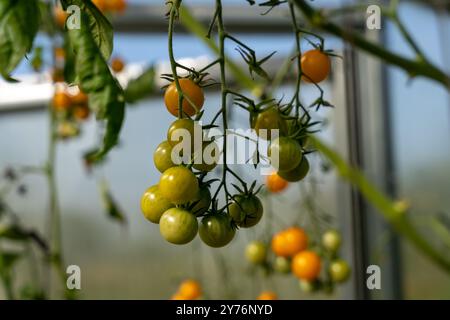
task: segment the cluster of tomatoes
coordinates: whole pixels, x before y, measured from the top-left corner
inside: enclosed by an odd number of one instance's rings
[[[88,105],[88,99],[87,95],[77,88],[71,88],[71,93],[63,83],[57,83],[53,99],[52,104],[56,117],[57,122],[56,133],[58,138],[63,139],[67,139],[73,137],[78,136],[80,132],[80,124],[89,118],[90,112]]]
[[[309,239],[305,231],[301,227],[294,226],[283,230],[272,236],[271,245],[273,256],[269,255],[268,247],[264,242],[258,241],[251,242],[246,248],[245,254],[247,259],[251,263],[282,274],[289,274],[291,273],[299,279],[300,288],[306,292],[309,292],[320,289],[327,291],[331,290],[333,285],[337,283],[341,283],[347,280],[350,274],[350,268],[347,262],[338,257],[338,253],[341,243],[341,235],[335,230],[329,230],[323,233],[321,242],[317,244],[310,244]]]
[[[160,232],[164,239],[174,244],[185,244],[193,240],[198,232],[202,241],[210,247],[222,247],[228,244],[234,238],[237,227],[248,228],[258,224],[263,214],[263,205],[251,188],[233,196],[232,201],[219,210],[217,203],[213,201],[209,187],[212,181],[205,181],[205,176],[217,166],[219,151],[217,144],[213,140],[204,141],[204,131],[201,126],[189,117],[199,113],[203,106],[205,100],[203,90],[200,85],[190,78],[180,78],[179,83],[184,98],[182,102],[182,115],[187,117],[175,120],[170,126],[167,133],[167,139],[159,144],[153,156],[155,166],[162,174],[158,184],[147,189],[141,199],[141,208],[144,215],[149,221],[159,224]],[[164,97],[165,104],[169,112],[175,116],[179,115],[179,97],[176,83],[172,82],[166,89]],[[182,141],[176,138],[179,130],[189,133],[191,149],[188,155],[178,153],[173,149]],[[196,134],[202,137],[200,145],[196,146],[194,142]],[[201,218],[200,225],[196,218]],[[195,161],[199,156],[201,161]]]
[[[126,0],[92,0],[92,3],[101,11],[106,14],[124,13],[128,5]],[[55,6],[54,10],[54,14],[56,25],[61,28],[64,28],[68,15],[60,6]]]
[[[201,286],[196,280],[188,279],[186,280],[185,280],[180,284],[178,289],[176,293],[171,297],[171,300],[196,300],[201,298],[202,294],[202,290]]]

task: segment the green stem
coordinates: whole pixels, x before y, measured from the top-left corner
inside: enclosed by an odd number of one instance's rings
[[[422,76],[435,81],[443,85],[446,89],[450,89],[450,76],[431,63],[421,60],[413,60],[405,58],[388,50],[381,46],[366,39],[361,35],[356,32],[343,28],[338,25],[326,20],[321,12],[315,9],[303,0],[293,0],[295,4],[302,12],[308,21],[315,27],[340,38],[346,41],[362,50],[383,60],[386,62],[399,67],[406,71],[411,77]]]
[[[397,232],[409,240],[413,245],[427,256],[438,265],[448,272],[450,272],[450,260],[438,251],[418,232],[416,227],[411,223],[406,210],[401,210],[389,199],[383,194],[372,184],[371,184],[359,170],[351,167],[336,153],[314,136],[310,136],[314,146],[318,150],[328,158],[332,162],[340,176],[358,188],[361,193],[383,216],[392,226]]]
[[[181,119],[183,116],[183,110],[182,106],[183,98],[183,92],[182,92],[177,73],[177,64],[174,55],[173,45],[173,41],[174,25],[178,10],[181,4],[181,0],[175,0],[171,5],[170,13],[169,18],[168,43],[168,47],[171,69],[174,79],[178,94],[178,117]]]
[[[49,218],[50,228],[49,232],[50,236],[50,256],[51,262],[58,273],[58,275],[62,280],[64,286],[66,277],[64,269],[61,239],[61,220],[58,196],[58,191],[56,179],[56,166],[57,144],[57,137],[55,133],[56,117],[52,107],[50,105],[49,116],[49,142],[47,166],[46,174],[49,188]],[[49,289],[51,291],[51,285]]]

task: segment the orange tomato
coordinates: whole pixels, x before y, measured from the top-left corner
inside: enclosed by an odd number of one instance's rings
[[[273,193],[278,193],[286,189],[287,188],[289,183],[278,175],[277,172],[272,172],[266,179],[266,185],[268,190]]]
[[[128,3],[124,0],[108,0],[107,3],[107,9],[114,12],[122,13],[126,10],[127,4]]]
[[[316,49],[305,52],[301,58],[301,65],[302,71],[304,75],[302,79],[307,82],[311,82],[318,83],[324,80],[328,77],[331,68],[331,64],[329,56],[325,53],[317,49]]]
[[[321,260],[319,256],[315,252],[311,251],[302,251],[294,256],[293,260],[291,265],[292,271],[299,279],[304,280],[311,281],[317,279],[320,273],[321,269]]]
[[[84,92],[80,91],[75,95],[74,94],[71,98],[73,106],[74,105],[86,105],[88,102],[88,97]]]
[[[61,60],[65,58],[65,50],[63,49],[64,48],[59,47],[55,48],[54,52],[55,58],[56,58]]]
[[[118,73],[122,71],[124,69],[125,65],[122,59],[118,58],[114,58],[111,62],[111,67],[114,72]]]
[[[201,295],[201,287],[199,283],[197,281],[189,279],[182,282],[179,288],[178,293],[180,295],[184,297],[184,299],[189,300],[193,300],[199,298]]]
[[[270,291],[263,291],[257,298],[257,300],[278,300],[278,297],[274,292]]]
[[[89,108],[85,105],[76,105],[73,110],[73,115],[75,119],[80,120],[86,120],[88,117],[89,119],[90,112]]]
[[[306,249],[308,244],[308,238],[304,230],[298,227],[291,227],[274,235],[272,239],[272,251],[278,256],[287,257],[291,257],[300,252]]]
[[[65,27],[66,20],[68,16],[68,14],[59,6],[55,6],[53,11],[54,15],[55,22],[58,27],[63,28]]]
[[[186,300],[186,298],[182,295],[179,293],[174,293],[176,294],[172,295],[171,300]]]
[[[179,79],[179,83],[184,96],[188,98],[196,107],[199,111],[203,107],[204,101],[204,94],[202,88],[193,81],[184,77],[183,79]],[[178,116],[179,104],[179,97],[175,82],[172,82],[167,88],[165,92],[164,98],[165,104],[169,112],[174,116]],[[183,110],[187,115],[192,116],[196,113],[196,109],[191,105],[187,99],[183,99],[182,106]]]
[[[53,97],[53,106],[55,110],[60,111],[66,110],[70,108],[72,102],[70,97],[66,92],[62,91],[58,92],[55,92],[54,96]]]
[[[97,8],[101,11],[103,12],[107,10],[107,4],[106,0],[92,0],[92,4],[93,2]]]

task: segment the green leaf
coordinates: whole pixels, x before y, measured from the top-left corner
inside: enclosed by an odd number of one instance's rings
[[[10,76],[11,72],[16,68],[23,58],[32,48],[33,42],[39,27],[39,20],[40,20],[38,0],[24,0],[6,1],[2,0],[0,3],[0,72],[5,79],[12,80]]]
[[[11,269],[16,261],[20,258],[20,254],[19,253],[7,252],[1,252],[0,255],[0,276],[2,277],[6,277],[10,275],[10,274]]]
[[[128,84],[125,90],[125,100],[128,102],[133,103],[150,95],[155,92],[159,90],[155,83],[155,71],[154,66],[150,66],[145,72],[135,79],[131,80]]]
[[[86,22],[90,19],[89,15],[81,11],[81,29],[68,30],[70,44],[73,49],[75,58],[75,67],[76,81],[84,92],[89,95],[89,107],[96,113],[97,119],[106,121],[106,130],[104,136],[102,145],[87,153],[85,157],[88,164],[93,164],[102,161],[107,153],[117,144],[125,113],[124,96],[122,88],[112,74],[105,59],[102,55],[94,37],[91,32],[91,26]]]
[[[126,218],[122,211],[113,197],[109,188],[108,184],[104,181],[102,181],[99,186],[100,186],[100,192],[102,200],[108,216],[109,217],[121,223],[126,223]]]
[[[80,27],[86,29],[86,25],[83,25],[86,22],[88,26],[87,30],[89,30],[93,39],[94,40],[102,55],[105,60],[109,59],[112,53],[113,49],[113,29],[111,24],[108,20],[102,13],[91,1],[77,0],[61,0],[63,8],[67,9],[68,6],[73,5],[78,6],[87,18],[87,21],[83,19],[81,22],[82,26]]]

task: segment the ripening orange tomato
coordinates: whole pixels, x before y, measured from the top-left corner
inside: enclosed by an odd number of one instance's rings
[[[127,4],[128,3],[124,0],[107,0],[107,9],[114,12],[122,13],[126,10]]]
[[[310,82],[319,83],[327,78],[330,72],[331,66],[331,62],[329,56],[325,53],[318,49],[314,49],[306,52],[302,55],[301,60],[301,67],[304,74],[302,78],[305,82]]]
[[[56,25],[61,28],[64,28],[68,14],[63,10],[61,6],[55,6],[53,11],[54,13],[54,17]]]
[[[297,254],[293,257],[291,266],[293,274],[300,279],[310,281],[317,279],[320,273],[321,269],[321,260],[319,256],[315,252],[311,251],[302,251]]]
[[[107,10],[108,8],[107,1],[105,0],[92,0],[92,4],[93,2],[97,8],[101,11],[103,12]]]
[[[200,111],[203,106],[204,102],[204,94],[202,88],[190,79],[184,78],[183,79],[179,79],[179,83],[184,96],[188,98],[196,107],[195,109],[187,99],[183,99],[182,105],[183,111],[186,115],[192,116],[197,113],[196,110]],[[179,104],[179,97],[175,82],[174,80],[167,88],[165,92],[164,99],[167,109],[173,116],[178,116]]]
[[[73,109],[73,115],[75,119],[80,121],[82,120],[86,120],[88,117],[89,119],[90,111],[87,105],[75,105]]]
[[[278,300],[278,297],[274,292],[270,291],[263,291],[257,298],[257,300]]]
[[[125,65],[122,59],[120,58],[114,58],[111,62],[111,67],[114,72],[118,73],[122,71],[124,69]]]
[[[266,185],[268,190],[273,193],[278,193],[286,189],[287,188],[289,183],[278,175],[277,172],[272,172],[271,174],[267,176],[266,181]]]
[[[54,49],[54,54],[56,59],[62,60],[65,59],[65,50],[63,48],[59,47],[58,47]]]
[[[70,108],[72,103],[70,96],[65,92],[64,91],[55,92],[55,93],[53,97],[53,106],[56,111],[61,111],[66,110]]]
[[[72,95],[71,100],[73,105],[87,105],[88,101],[88,97],[84,92],[80,91],[78,91],[78,93],[74,95]]]
[[[291,227],[274,235],[272,239],[272,250],[277,256],[286,257],[291,257],[304,250],[306,250],[308,243],[308,239],[307,235],[303,229],[298,227]]]
[[[200,284],[196,281],[191,279],[189,279],[182,282],[177,293],[186,299],[187,300],[193,300],[198,298],[201,296],[202,292]]]
[[[187,300],[184,296],[179,293],[174,293],[176,294],[172,295],[171,300]]]

